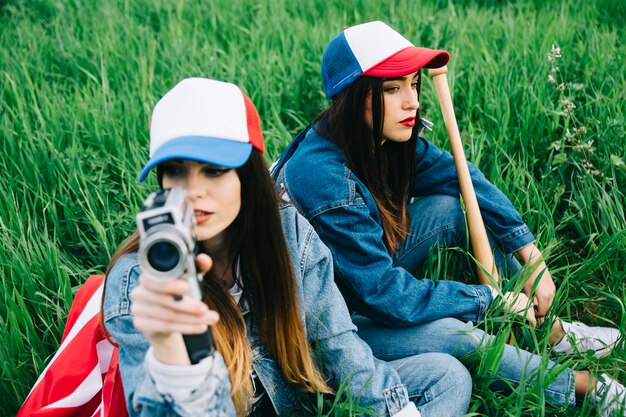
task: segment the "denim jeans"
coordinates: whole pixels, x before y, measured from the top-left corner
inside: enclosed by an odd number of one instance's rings
[[[493,337],[474,327],[471,322],[466,323],[453,318],[446,318],[415,326],[402,328],[391,328],[379,325],[364,317],[356,314],[351,317],[358,328],[358,335],[370,345],[375,356],[386,361],[393,361],[410,356],[430,352],[438,352],[452,354],[471,369],[476,363],[476,353],[485,348]],[[449,196],[437,195],[422,198],[410,204],[410,212],[412,219],[412,232],[394,256],[394,266],[400,266],[412,272],[418,269],[428,257],[429,250],[436,245],[445,246],[465,246],[465,222],[458,199]],[[500,383],[496,383],[493,388],[506,391],[519,385],[521,381],[531,382],[534,371],[544,364],[549,370],[558,365],[542,357],[506,344],[498,369],[493,370]],[[561,408],[575,405],[574,382],[573,372],[569,369],[563,369],[545,389],[546,401],[556,407]],[[496,261],[499,271],[516,272],[521,266],[514,257],[496,250]]]
[[[389,364],[396,369],[409,394],[409,399],[415,403],[423,417],[437,417],[444,416],[451,417],[464,415],[468,410],[472,387],[472,379],[466,367],[459,361],[449,355],[433,352],[414,356],[405,356],[400,359],[390,360]]]
[[[425,262],[431,249],[437,246],[444,247],[451,247],[455,246],[465,248],[468,241],[465,235],[466,227],[464,214],[460,206],[460,202],[458,198],[446,195],[433,195],[420,198],[411,203],[408,208],[411,219],[411,232],[405,241],[401,244],[397,253],[393,255],[394,266],[400,266],[413,273]],[[502,249],[497,246],[496,240],[487,228],[487,233],[494,255],[496,266],[502,276],[511,276],[520,270],[522,266],[512,254],[504,253]]]

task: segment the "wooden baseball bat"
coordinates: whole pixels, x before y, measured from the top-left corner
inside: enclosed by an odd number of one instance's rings
[[[495,266],[493,253],[491,249],[476,197],[462,143],[454,111],[446,75],[448,70],[446,66],[435,69],[429,69],[429,74],[433,79],[444,120],[458,176],[462,196],[466,209],[466,213],[473,255],[477,261],[478,277],[481,283],[494,286],[498,284],[499,276]]]

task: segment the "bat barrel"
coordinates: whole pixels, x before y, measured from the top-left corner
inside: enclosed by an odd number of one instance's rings
[[[442,112],[458,176],[461,192],[465,207],[473,255],[478,263],[478,276],[481,283],[492,285],[497,284],[499,277],[495,266],[494,259],[478,204],[471,178],[459,131],[446,76],[448,69],[445,67],[429,70],[429,74],[433,80]]]

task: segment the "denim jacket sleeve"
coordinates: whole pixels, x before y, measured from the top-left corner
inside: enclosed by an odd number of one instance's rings
[[[472,164],[468,163],[469,169],[477,198],[485,224],[491,231],[505,253],[511,253],[534,241],[534,237],[510,201],[498,188],[488,181],[482,172]],[[417,142],[416,151],[416,176],[414,196],[441,194],[459,196],[460,190],[457,174],[452,155],[439,149],[434,145],[425,139],[420,137]]]
[[[135,253],[123,257],[117,261],[107,276],[105,287],[105,295],[103,305],[105,327],[119,345],[119,363],[129,417],[150,416],[205,416],[218,417],[235,415],[234,407],[230,396],[230,387],[228,372],[221,356],[217,352],[211,369],[203,383],[184,401],[174,401],[169,395],[161,395],[157,390],[154,382],[147,372],[144,364],[146,353],[150,345],[146,337],[134,328],[131,313],[130,293],[137,284],[140,269]]]
[[[360,397],[358,405],[368,408],[378,415],[385,416],[392,416],[403,410],[408,411],[409,407],[408,393],[395,370],[388,364],[375,358],[368,345],[357,336],[356,330],[342,296],[333,280],[332,258],[329,250],[321,241],[310,224],[291,207],[298,226],[299,234],[300,264],[295,266],[301,270],[300,287],[302,308],[305,316],[305,324],[310,342],[316,347],[325,375],[330,377],[330,385],[336,389],[342,383],[347,383],[348,392],[353,398]],[[293,239],[286,229],[286,239]]]
[[[401,327],[413,325],[448,317],[474,321],[482,319],[492,300],[489,288],[483,285],[468,285],[460,282],[444,280],[435,282],[429,279],[417,279],[402,267],[393,267],[392,259],[382,240],[382,227],[372,216],[369,208],[360,198],[348,204],[339,206],[323,212],[311,218],[311,222],[324,242],[330,249],[333,254],[337,281],[351,307],[375,321],[388,326]]]

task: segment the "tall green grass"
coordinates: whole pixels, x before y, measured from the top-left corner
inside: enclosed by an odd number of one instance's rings
[[[0,192],[0,371],[0,415],[13,415],[58,345],[72,295],[90,273],[102,272],[115,248],[133,229],[133,215],[143,198],[155,185],[154,178],[139,186],[135,178],[147,155],[149,114],[157,99],[183,77],[204,76],[236,82],[249,94],[259,109],[267,143],[267,161],[274,159],[298,130],[327,105],[321,85],[320,64],[324,46],[342,27],[374,19],[384,20],[418,44],[451,51],[449,80],[468,157],[509,196],[536,235],[541,248],[550,248],[549,264],[559,288],[554,309],[560,316],[620,327],[625,334],[626,221],[624,211],[626,176],[625,154],[626,50],[622,40],[626,17],[625,4],[618,0],[545,2],[537,1],[452,1],[434,0],[385,2],[365,0],[291,2],[286,0],[248,1],[103,1],[1,0],[0,5],[0,172],[4,180]],[[489,368],[498,357],[495,347],[481,358],[471,411],[487,415],[519,416],[548,414],[539,388],[504,396],[488,391]],[[423,82],[422,113],[438,124],[428,138],[445,148],[447,139],[431,82]],[[607,359],[581,358],[593,370],[608,370],[622,382],[626,381],[626,350],[623,344]],[[461,278],[463,262],[455,262],[452,251],[443,251],[423,272],[432,277]],[[560,92],[548,79],[553,65],[547,58],[554,44],[561,49],[558,75],[567,88]],[[545,351],[546,336],[522,328],[519,343],[534,350]],[[568,142],[564,139],[573,126],[586,126],[586,133]],[[495,331],[509,324],[495,315],[485,326]],[[573,115],[561,114],[564,97],[577,104]],[[569,415],[593,416],[596,412],[586,404]],[[563,147],[594,141],[588,148]],[[504,341],[504,331],[494,346]]]

